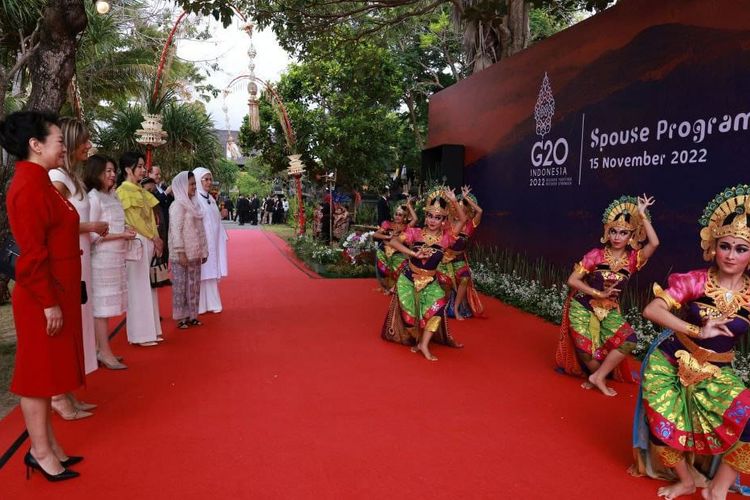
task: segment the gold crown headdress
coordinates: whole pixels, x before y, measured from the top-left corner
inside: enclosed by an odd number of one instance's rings
[[[448,215],[448,201],[444,195],[444,186],[437,186],[427,193],[425,212],[435,215],[446,216]],[[440,205],[440,198],[444,201],[446,206],[445,208]]]
[[[457,201],[463,205],[463,209],[469,219],[474,216],[474,211],[472,207],[465,200],[465,198],[469,198],[476,204],[479,204],[477,199],[471,192],[465,197],[462,194],[457,197]],[[450,218],[454,220],[458,218],[458,213],[455,205],[450,204],[449,209]]]
[[[602,222],[604,224],[603,235],[600,241],[604,244],[608,238],[608,233],[611,228],[624,229],[632,232],[629,244],[633,249],[639,249],[647,237],[645,231],[638,208],[638,202],[636,197],[624,195],[612,202],[604,212]],[[646,210],[646,216],[650,221],[650,215]]]
[[[704,260],[711,261],[715,254],[715,241],[723,237],[730,236],[743,239],[750,243],[750,228],[748,228],[748,212],[750,208],[750,185],[739,184],[733,187],[725,189],[720,193],[707,205],[699,222],[702,227],[700,234]]]

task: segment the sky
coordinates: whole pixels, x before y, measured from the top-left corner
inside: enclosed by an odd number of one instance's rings
[[[226,28],[212,18],[201,19],[202,26],[208,24],[213,37],[207,40],[198,40],[178,39],[176,44],[178,57],[184,60],[198,62],[200,67],[207,68],[206,64],[199,64],[203,61],[219,63],[219,71],[207,70],[211,73],[206,82],[220,89],[225,89],[230,81],[235,77],[249,73],[247,51],[250,44],[250,38],[242,29],[245,23],[236,16],[233,24]],[[257,53],[255,60],[255,74],[258,78],[271,82],[277,82],[281,74],[291,62],[289,55],[280,47],[270,28],[263,31],[254,30],[253,40]],[[239,85],[235,85],[226,100],[229,117],[229,123],[232,130],[239,130],[243,118],[247,113],[247,80],[243,80]],[[227,129],[227,124],[223,108],[223,99],[221,95],[204,104],[217,129]]]

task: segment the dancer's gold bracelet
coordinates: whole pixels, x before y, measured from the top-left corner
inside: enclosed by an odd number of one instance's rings
[[[687,323],[686,330],[687,335],[693,337],[697,338],[701,338],[701,328],[693,324]]]

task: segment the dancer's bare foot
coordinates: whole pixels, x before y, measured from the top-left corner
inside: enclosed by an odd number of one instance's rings
[[[421,352],[426,359],[430,361],[436,361],[439,359],[438,358],[431,354],[429,350],[426,346],[417,345],[417,346],[412,346],[411,351],[415,353],[417,352]]]
[[[600,390],[604,395],[612,397],[617,395],[617,392],[613,389],[607,386],[604,379],[594,376],[597,374],[593,374],[589,376],[588,380],[592,385]]]
[[[703,489],[701,493],[702,497],[706,500],[724,500],[727,498],[726,493],[722,494],[718,493],[712,489],[710,483],[709,486]]]
[[[460,321],[466,320],[464,319],[466,318],[457,311],[459,310],[456,310],[454,314],[455,318],[456,319]]]
[[[671,485],[662,487],[657,490],[657,496],[663,497],[667,500],[675,499],[681,496],[690,495],[696,491],[695,483],[691,482],[691,483],[678,482]]]
[[[589,390],[595,387],[594,386],[591,382],[587,381],[586,381],[581,384],[581,388],[588,390]]]

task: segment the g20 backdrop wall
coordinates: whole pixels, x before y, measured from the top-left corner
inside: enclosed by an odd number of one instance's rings
[[[657,198],[651,214],[662,244],[645,270],[643,278],[662,280],[670,270],[685,270],[702,265],[698,220],[706,203],[724,187],[750,181],[750,2],[742,0],[621,0],[614,7],[436,94],[430,100],[428,148],[450,143],[465,146],[465,182],[471,185],[486,213],[476,239],[570,266],[599,242],[602,212],[612,199],[623,194],[647,193]]]

